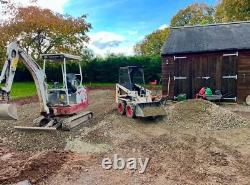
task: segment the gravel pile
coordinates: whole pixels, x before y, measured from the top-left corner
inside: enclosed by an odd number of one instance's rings
[[[114,95],[113,91],[107,90],[98,90],[96,91],[90,91],[89,95],[90,99],[90,104],[88,110],[94,112],[94,118],[89,122],[91,123],[75,129],[69,132],[57,131],[18,131],[14,129],[14,126],[35,126],[33,122],[35,119],[39,117],[40,108],[38,103],[35,104],[36,98],[29,98],[20,100],[16,102],[19,105],[18,108],[19,121],[6,121],[0,120],[0,142],[20,151],[32,151],[55,150],[63,150],[65,147],[68,141],[71,141],[81,136],[81,133],[88,129],[87,127],[92,125],[93,126],[101,121],[113,111],[114,107]],[[93,134],[89,134],[90,140],[95,140],[96,133],[91,133]],[[99,129],[101,133],[103,131]]]
[[[237,114],[223,108],[213,103],[207,101],[201,100],[187,100],[189,101],[180,102],[176,104],[166,108],[167,116],[163,119],[167,124],[183,128],[198,128],[210,130],[221,130],[228,129],[245,127],[249,125],[248,120],[244,118]]]
[[[66,141],[73,133],[67,132],[53,131],[49,132],[41,131],[19,131],[14,129],[14,126],[34,126],[33,120],[39,117],[39,105],[36,103],[30,103],[32,104],[23,105],[18,107],[19,121],[1,121],[0,128],[0,138],[2,142],[8,145],[21,151],[33,151],[52,150],[63,149],[65,145]]]

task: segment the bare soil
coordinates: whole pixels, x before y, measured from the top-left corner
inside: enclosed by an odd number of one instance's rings
[[[130,119],[120,115],[116,111],[116,106],[114,102],[115,95],[113,90],[91,90],[90,95],[90,105],[88,109],[94,112],[94,117],[89,124],[70,132],[18,132],[13,129],[13,125],[32,125],[32,120],[38,116],[39,108],[35,102],[19,106],[20,118],[19,122],[1,121],[0,128],[0,166],[0,184],[9,184],[28,179],[32,184],[69,185],[85,184],[102,184],[106,185],[119,184],[223,184],[250,184],[250,124],[247,116],[243,117],[226,107],[217,105],[204,101],[188,101],[175,104],[166,107],[167,116],[156,120],[148,119]],[[137,171],[121,170],[103,170],[100,163],[104,157],[113,158],[114,153],[124,158],[138,157],[151,159],[144,175]]]

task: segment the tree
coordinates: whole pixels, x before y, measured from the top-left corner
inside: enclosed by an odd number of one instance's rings
[[[216,19],[220,22],[225,22],[242,21],[246,21],[250,20],[250,1],[248,0],[220,0],[220,1],[216,8]]]
[[[196,3],[191,5],[190,5],[186,8],[181,10],[172,18],[171,22],[171,26],[178,27],[188,25],[199,25],[210,24],[215,23],[215,10],[213,7],[209,7],[209,6],[203,3],[201,4]]]
[[[1,48],[5,46],[7,42],[14,40],[19,39],[22,47],[30,54],[35,58],[39,58],[41,54],[45,53],[54,52],[69,52],[75,54],[83,54],[85,49],[86,42],[88,42],[88,38],[86,34],[92,26],[86,22],[86,17],[85,15],[78,18],[74,18],[70,16],[61,14],[55,13],[48,9],[42,9],[36,6],[31,6],[27,7],[15,7],[16,12],[14,16],[0,26],[0,36],[1,40],[0,42]]]
[[[162,30],[158,30],[148,35],[140,42],[135,45],[134,49],[136,54],[140,55],[151,56],[160,56],[161,50],[161,49],[167,38],[169,34],[170,30],[169,28],[166,28]]]

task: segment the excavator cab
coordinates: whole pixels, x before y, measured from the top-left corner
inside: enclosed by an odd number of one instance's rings
[[[80,62],[81,58],[78,56],[71,55],[67,54],[43,54],[42,57],[44,61],[43,65],[43,69],[46,74],[46,69],[49,64],[52,63],[56,63],[60,65],[61,65],[62,73],[60,79],[63,79],[59,82],[55,82],[52,86],[52,88],[48,88],[48,104],[52,107],[60,106],[62,105],[66,106],[68,105],[80,103],[87,100],[86,94],[81,92],[85,89],[82,85],[81,86],[83,77],[82,76],[82,72]],[[79,69],[77,74],[73,73],[68,73],[67,70],[67,64],[71,62],[78,63]]]

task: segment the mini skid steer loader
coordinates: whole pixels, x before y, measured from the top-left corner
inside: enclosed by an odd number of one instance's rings
[[[145,84],[144,76],[144,72],[142,68],[134,66],[129,66],[127,67],[121,67],[119,73],[119,82],[116,86],[116,100],[118,111],[121,115],[126,115],[131,118],[142,117],[155,117],[167,115],[162,105],[162,100],[153,100],[151,91],[143,87],[142,85]]]
[[[34,61],[32,57],[27,54],[24,49],[21,48],[17,42],[13,42],[8,45],[7,52],[7,59],[3,67],[0,78],[0,85],[4,80],[5,84],[0,89],[0,120],[18,120],[16,104],[9,104],[9,98],[18,62],[22,62],[31,74],[34,80],[36,87],[39,100],[41,117],[34,121],[37,126],[31,127],[24,127],[16,126],[15,129],[30,130],[54,130],[61,128],[64,130],[68,130],[92,118],[92,112],[84,111],[88,105],[88,98],[86,88],[82,84],[82,72],[80,62],[81,57],[65,54],[46,54],[41,56],[44,60],[43,69]],[[62,83],[56,83],[50,88],[46,81],[46,65],[49,63],[56,63],[61,66],[62,72]],[[78,62],[79,68],[79,74],[67,73],[66,64],[74,61]]]

